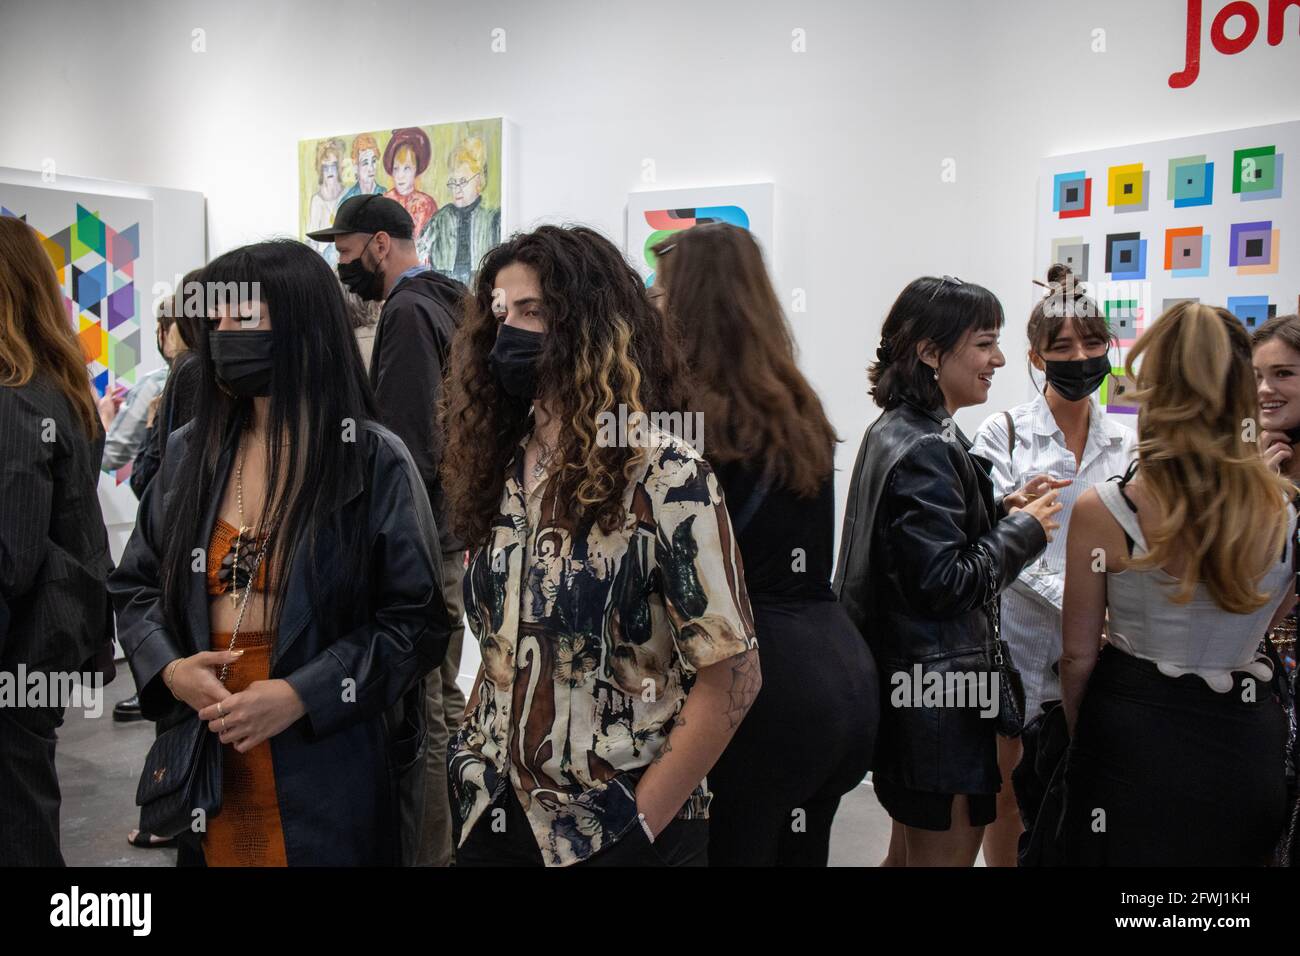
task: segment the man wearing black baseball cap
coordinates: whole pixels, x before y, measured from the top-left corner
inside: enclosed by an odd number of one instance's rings
[[[309,239],[334,243],[338,252],[338,276],[345,286],[365,300],[385,300],[375,336],[369,376],[383,423],[404,441],[420,471],[437,520],[443,557],[443,589],[450,620],[432,625],[446,627],[451,637],[443,666],[425,676],[427,741],[426,759],[402,781],[404,862],[448,866],[452,859],[450,807],[446,779],[447,740],[466,703],[455,683],[463,640],[463,600],[464,546],[451,532],[438,476],[443,441],[435,417],[451,340],[460,321],[466,286],[420,262],[416,253],[413,218],[400,203],[380,195],[358,195],[340,204],[332,227],[307,234]],[[423,812],[416,792],[423,785]]]

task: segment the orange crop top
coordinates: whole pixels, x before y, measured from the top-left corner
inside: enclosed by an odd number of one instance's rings
[[[206,579],[206,592],[211,596],[229,593],[233,580],[241,592],[246,585],[249,572],[266,537],[265,533],[256,540],[246,534],[240,542],[238,557],[234,553],[238,529],[219,518],[215,522],[207,554]],[[271,558],[268,553],[259,567],[253,585],[254,590],[264,592],[268,589],[268,567]]]

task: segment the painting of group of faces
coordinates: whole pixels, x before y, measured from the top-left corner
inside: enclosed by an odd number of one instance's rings
[[[380,194],[396,200],[413,216],[418,257],[438,271],[468,284],[484,253],[501,241],[502,119],[492,119],[399,128],[299,141],[300,198],[300,236],[333,266],[338,262],[334,244],[306,240],[306,233],[332,225],[340,203],[355,195]]]

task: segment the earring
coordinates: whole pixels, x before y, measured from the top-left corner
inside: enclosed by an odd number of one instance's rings
[[[939,372],[937,368],[934,371],[933,375],[933,379],[936,381],[940,380],[939,379]]]

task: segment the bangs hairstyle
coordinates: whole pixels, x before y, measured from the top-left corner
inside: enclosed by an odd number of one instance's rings
[[[455,531],[472,549],[486,540],[517,445],[531,426],[529,402],[513,398],[501,388],[488,363],[501,324],[492,308],[499,271],[516,262],[531,267],[539,279],[546,330],[537,366],[537,395],[560,421],[559,443],[551,463],[556,498],[575,521],[592,514],[607,534],[624,523],[623,491],[647,455],[644,447],[602,447],[598,415],[626,406],[627,414],[684,411],[684,369],[678,343],[658,310],[650,303],[641,277],[607,238],[590,228],[547,226],[513,237],[490,251],[483,260],[465,320],[454,337],[441,421],[446,445],[441,471],[442,486],[452,512]]]
[[[347,318],[339,284],[325,260],[307,246],[294,240],[276,240],[238,248],[215,259],[200,275],[209,303],[224,302],[235,314],[242,295],[256,291],[270,318],[273,367],[265,441],[268,466],[261,529],[272,531],[271,548],[265,559],[279,573],[269,576],[278,590],[272,603],[272,629],[277,628],[284,587],[298,547],[306,540],[311,561],[308,581],[313,607],[323,610],[367,598],[352,594],[352,582],[364,579],[363,527],[344,527],[339,518],[345,490],[364,479],[361,422],[377,417],[358,348]],[[253,399],[232,397],[217,384],[208,337],[205,333],[198,342],[199,379],[185,457],[176,479],[166,521],[168,532],[163,564],[164,606],[168,627],[185,628],[185,605],[193,577],[190,549],[211,530],[200,526],[214,497],[219,501],[225,487],[216,487],[216,468],[224,448],[235,449],[252,411]],[[342,557],[328,583],[316,581],[315,543],[318,532],[330,535]],[[354,440],[343,438],[349,421],[354,429]],[[207,316],[207,324],[215,330],[215,311]],[[145,494],[161,493],[154,481]]]
[[[1173,602],[1183,604],[1190,601],[1198,583],[1204,583],[1216,604],[1229,613],[1252,613],[1272,599],[1255,588],[1259,579],[1280,554],[1288,531],[1286,504],[1294,488],[1263,461],[1257,442],[1247,440],[1243,423],[1259,418],[1249,336],[1239,320],[1225,309],[1183,301],[1171,307],[1132,347],[1125,368],[1137,387],[1128,395],[1139,405],[1138,448],[1142,485],[1155,501],[1161,520],[1147,535],[1149,552],[1129,562],[1137,569],[1159,568],[1178,556],[1187,559]]]
[[[943,395],[932,369],[920,359],[917,346],[926,341],[933,342],[940,355],[940,363],[960,345],[967,333],[1002,329],[1005,314],[997,297],[984,287],[947,277],[939,278],[927,276],[914,280],[900,294],[885,319],[876,361],[868,367],[871,397],[883,410],[893,409],[905,401],[927,410],[943,405]]]
[[[666,290],[666,310],[685,349],[685,357],[696,385],[689,400],[693,410],[700,413],[706,434],[702,449],[709,461],[719,465],[739,460],[760,462],[779,484],[805,496],[815,496],[832,472],[837,438],[818,397],[797,366],[793,336],[770,280],[758,245],[750,231],[725,223],[710,223],[677,232],[654,247],[658,280]]]
[[[1108,347],[1117,343],[1106,317],[1094,299],[1085,293],[1068,266],[1057,263],[1048,270],[1045,296],[1032,308],[1027,325],[1027,336],[1031,348],[1040,355],[1047,351],[1067,321],[1072,321],[1081,340],[1092,337],[1107,341]]]

